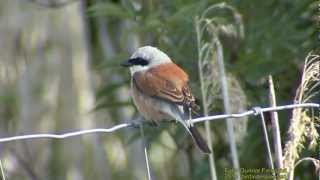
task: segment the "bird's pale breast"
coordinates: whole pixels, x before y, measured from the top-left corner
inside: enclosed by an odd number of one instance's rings
[[[161,106],[163,106],[163,103],[167,103],[163,101],[141,93],[139,89],[137,89],[136,85],[132,81],[131,85],[132,95],[134,103],[138,110],[146,120],[151,120],[156,122],[161,120],[168,119],[172,119],[170,116],[165,113],[161,111]]]

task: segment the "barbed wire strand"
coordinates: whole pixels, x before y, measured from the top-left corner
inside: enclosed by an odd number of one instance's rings
[[[0,138],[0,143],[1,143],[20,140],[35,139],[47,138],[58,139],[63,139],[86,134],[101,133],[110,133],[128,127],[132,127],[137,125],[134,123],[122,123],[124,124],[119,124],[114,126],[110,128],[101,128],[85,130],[81,130],[62,134],[46,133],[41,133],[15,136]],[[241,113],[231,114],[216,115],[197,118],[190,120],[193,123],[197,123],[201,122],[221,119],[232,118],[240,118],[245,116],[254,115],[259,115],[260,112],[278,111],[283,110],[296,108],[300,108],[313,107],[320,108],[320,104],[314,103],[305,103],[301,104],[294,104],[272,107],[261,108],[259,107],[255,107],[250,110]]]
[[[0,167],[2,180],[6,180],[6,179],[3,166],[2,161],[0,158]]]

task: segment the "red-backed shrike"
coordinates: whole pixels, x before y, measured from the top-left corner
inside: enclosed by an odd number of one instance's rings
[[[136,50],[133,54],[130,59],[122,63],[122,66],[130,67],[131,79],[131,88],[133,100],[138,110],[146,120],[151,120],[157,123],[162,120],[166,120],[175,119],[183,125],[192,137],[200,149],[205,153],[210,153],[210,150],[198,131],[191,123],[187,123],[187,121],[190,117],[191,112],[197,107],[194,96],[192,94],[188,85],[188,75],[179,67],[171,61],[167,54],[154,47],[149,46],[145,46]]]

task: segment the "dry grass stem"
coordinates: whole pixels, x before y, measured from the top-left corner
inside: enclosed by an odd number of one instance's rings
[[[271,112],[271,117],[272,131],[275,156],[275,160],[276,168],[280,169],[283,167],[282,160],[282,150],[280,132],[278,116],[278,114],[275,110],[274,112]],[[269,76],[269,98],[270,106],[272,107],[276,107],[276,98],[273,81],[272,76]]]
[[[230,75],[225,73],[222,45],[220,41],[220,36],[228,37],[237,41],[238,41],[244,37],[244,30],[241,15],[231,6],[224,3],[220,3],[211,6],[204,11],[200,17],[196,17],[195,22],[195,26],[197,35],[198,55],[198,64],[203,106],[204,110],[204,115],[208,117],[208,112],[217,104],[216,101],[219,97],[223,97],[224,106],[225,112],[229,114],[235,111],[242,111],[246,106],[246,97],[237,80]],[[232,157],[233,166],[235,169],[239,169],[238,153],[237,153],[233,122],[231,119],[227,119],[227,124],[228,136]],[[231,22],[223,23],[219,20],[219,11],[224,11],[230,14]],[[211,175],[212,179],[216,179],[216,174],[214,164],[213,153],[209,157]],[[210,122],[205,122],[208,143],[212,150]],[[239,129],[246,129],[246,121],[238,121],[242,128],[236,128]],[[236,174],[238,180],[240,175],[238,171]],[[220,82],[215,80],[220,78]],[[229,102],[231,98],[234,102]],[[228,21],[227,17],[222,17],[224,18]],[[239,138],[244,136],[235,136]],[[230,88],[227,86],[233,86]]]
[[[295,163],[299,156],[300,151],[305,147],[305,143],[307,139],[311,142],[309,146],[313,147],[317,144],[317,140],[319,136],[316,127],[318,124],[319,117],[314,117],[310,109],[302,109],[294,109],[288,132],[288,140],[285,146],[284,151],[284,157],[283,162],[284,168],[288,169],[288,179],[291,180],[293,179]],[[300,85],[296,93],[294,101],[296,103],[302,103],[309,102],[319,93],[320,73],[320,56],[310,53],[306,58]]]

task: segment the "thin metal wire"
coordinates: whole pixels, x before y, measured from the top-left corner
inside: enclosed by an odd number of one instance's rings
[[[253,115],[256,113],[255,110],[256,107],[251,110],[246,111],[242,113],[232,114],[227,114],[210,116],[193,119],[193,123],[203,122],[204,121],[220,119],[233,118],[239,118],[251,115]],[[294,104],[279,106],[273,107],[261,108],[261,110],[262,112],[277,111],[289,109],[299,108],[312,107],[320,107],[320,104],[314,103],[304,103],[300,104]]]
[[[80,131],[71,132],[63,134],[53,134],[49,133],[41,134],[43,133],[37,134],[23,135],[8,137],[4,138],[0,138],[0,143],[5,142],[20,140],[31,139],[47,138],[58,139],[63,139],[76,136],[87,134],[98,133],[110,133],[118,130],[123,128],[133,126],[133,124],[129,123],[126,123],[122,124],[116,125],[110,128],[104,129],[99,128],[99,129],[80,130]]]
[[[264,116],[263,112],[260,111],[259,115],[260,114],[263,130],[265,141],[267,147],[267,151],[269,160],[269,165],[270,163],[271,168],[273,171],[273,179],[275,180],[276,178],[275,173],[274,175],[275,170],[274,172],[274,167],[272,155],[269,141],[268,134],[267,130]]]
[[[2,180],[6,180],[6,179],[3,166],[2,161],[0,158],[0,164],[1,174]]]
[[[147,172],[148,180],[152,180],[151,175],[149,164],[149,160],[148,156],[147,147],[146,139],[144,133],[143,124],[140,124],[140,132],[142,139],[144,150],[145,159],[146,163]]]
[[[42,133],[36,134],[23,135],[15,136],[0,138],[0,143],[14,141],[18,140],[35,139],[47,138],[58,139],[63,139],[67,138],[86,134],[99,133],[110,133],[128,127],[136,126],[135,125],[134,123],[122,123],[124,124],[119,124],[112,127],[103,129],[104,128],[94,129],[76,131],[62,134],[47,133],[43,134]],[[258,115],[255,108],[252,109],[242,113],[217,115],[203,117],[192,119],[192,123],[197,123],[205,121],[209,121],[221,119],[232,118],[240,118],[245,116],[254,115]],[[304,103],[302,104],[293,104],[273,107],[261,108],[260,109],[261,112],[277,111],[281,110],[297,108],[313,107],[320,108],[320,104],[312,103]]]

